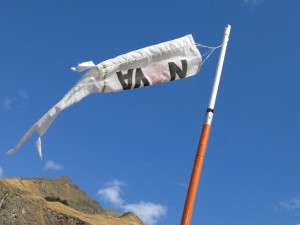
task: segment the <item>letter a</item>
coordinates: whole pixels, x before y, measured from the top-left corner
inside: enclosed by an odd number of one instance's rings
[[[117,75],[120,82],[123,88],[123,90],[127,90],[132,88],[132,79],[133,69],[129,69],[127,74],[122,74],[122,72],[121,71],[117,72]],[[124,81],[127,80],[127,83]]]
[[[184,78],[186,77],[187,69],[187,60],[181,60],[182,68],[181,70],[174,62],[170,62],[168,63],[169,67],[170,74],[171,78],[171,82],[172,81],[176,79],[176,74],[178,75],[180,79]]]

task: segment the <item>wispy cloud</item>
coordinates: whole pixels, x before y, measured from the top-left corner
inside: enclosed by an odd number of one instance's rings
[[[4,171],[2,167],[0,167],[0,177],[1,179],[4,175]]]
[[[300,212],[300,195],[297,196],[287,201],[282,201],[277,204],[274,208],[276,211],[284,210],[289,211],[295,211]]]
[[[162,216],[166,215],[167,209],[167,207],[163,205],[150,202],[146,202],[142,201],[135,203],[128,204],[121,198],[120,194],[124,185],[124,183],[117,180],[113,180],[113,181],[106,184],[104,188],[100,189],[97,193],[98,196],[105,201],[110,204],[114,207],[121,209],[125,211],[129,211],[135,213],[138,217],[142,219],[145,224],[150,225],[155,225]]]
[[[9,97],[5,99],[4,99],[2,107],[7,110],[10,110],[11,109],[13,104],[15,100],[15,98],[13,97]]]
[[[63,168],[63,166],[52,161],[47,161],[44,167],[44,170],[57,170],[55,171],[59,170],[62,170]]]
[[[23,90],[18,90],[17,94],[14,96],[7,97],[3,100],[2,104],[2,108],[8,110],[10,110],[16,107],[18,108],[26,106],[29,99],[29,95]]]
[[[262,4],[265,0],[243,0],[243,4],[248,7],[252,9]]]
[[[183,182],[179,183],[180,188],[181,187],[185,187],[184,188],[188,187],[189,184],[184,182]]]
[[[19,90],[18,93],[19,97],[23,99],[24,101],[28,101],[29,99],[29,97],[27,93],[23,90]]]

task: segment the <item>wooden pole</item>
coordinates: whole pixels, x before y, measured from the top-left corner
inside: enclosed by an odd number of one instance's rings
[[[224,60],[231,27],[230,25],[226,25],[223,40],[223,44],[221,48],[219,59],[216,71],[215,77],[207,110],[204,123],[203,124],[202,131],[197,151],[195,158],[194,165],[187,194],[184,208],[182,216],[181,225],[190,225],[194,206],[195,201],[201,173],[204,160],[205,154],[210,132],[213,116],[215,103],[221,75]]]

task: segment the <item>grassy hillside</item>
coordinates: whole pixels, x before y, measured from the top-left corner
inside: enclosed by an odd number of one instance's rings
[[[88,196],[75,185],[72,182],[68,177],[60,177],[52,179],[40,178],[35,179],[23,178],[22,179],[16,178],[0,179],[0,224],[10,225],[11,224],[26,224],[35,225],[58,224],[69,225],[78,224],[83,225],[87,224],[104,225],[145,225],[138,217],[131,213],[120,214],[103,208],[95,201]]]

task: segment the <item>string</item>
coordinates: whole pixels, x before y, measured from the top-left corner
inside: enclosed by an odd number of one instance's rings
[[[226,43],[229,41],[227,41],[218,46],[214,47],[205,45],[198,43],[196,43],[196,46],[199,48],[206,48],[210,49],[210,50],[202,55],[202,56],[204,59],[202,62],[202,66],[206,61],[212,54],[215,50],[221,47]]]

